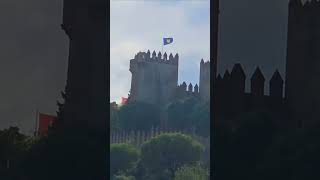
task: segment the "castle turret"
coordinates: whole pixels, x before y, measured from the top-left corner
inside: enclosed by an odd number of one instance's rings
[[[259,67],[255,70],[255,71],[251,79],[251,93],[255,96],[263,96],[264,94],[264,89],[265,79]]]

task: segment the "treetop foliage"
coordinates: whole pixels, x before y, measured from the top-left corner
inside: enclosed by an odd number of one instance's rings
[[[145,103],[140,102],[137,102],[133,103],[129,103],[120,107],[118,111],[118,123],[121,128],[127,130],[149,130],[152,126],[154,127],[159,126],[160,122],[160,108],[157,106]]]
[[[200,160],[201,153],[203,152],[204,148],[200,143],[193,139],[189,136],[178,133],[168,133],[166,134],[162,134],[156,137],[155,137],[143,144],[141,150],[142,154],[141,158],[141,162],[149,171],[153,172],[157,171],[158,172],[164,172],[168,171],[172,179],[175,171],[180,167],[186,164],[192,163],[196,162]]]
[[[132,145],[128,144],[112,144],[110,147],[110,174],[113,175],[114,175],[120,172],[125,172],[133,168],[136,164],[140,157],[140,153],[139,150]]]
[[[209,178],[209,171],[206,169],[205,169],[198,164],[194,165],[187,165],[183,166],[180,168],[175,172],[175,176],[174,180],[208,180]]]

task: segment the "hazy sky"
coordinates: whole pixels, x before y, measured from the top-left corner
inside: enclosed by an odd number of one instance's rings
[[[139,51],[156,50],[157,53],[162,50],[162,37],[174,37],[174,43],[163,47],[163,51],[175,53],[179,53],[179,82],[185,81],[194,84],[199,82],[199,70],[201,58],[209,61],[210,49],[210,0],[188,1],[165,1],[161,0],[145,1],[133,1],[111,0],[111,40],[110,44],[111,50],[111,101],[119,101],[121,96],[127,97],[130,88],[131,74],[129,71],[129,62],[134,56]]]

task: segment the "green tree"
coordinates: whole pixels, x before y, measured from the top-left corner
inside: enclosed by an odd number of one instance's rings
[[[6,177],[10,177],[14,174],[22,160],[22,158],[26,152],[30,147],[32,143],[31,139],[24,135],[19,132],[19,128],[15,127],[10,127],[10,128],[0,131],[0,160],[1,164],[0,169],[0,177],[2,178]]]
[[[177,170],[175,174],[175,179],[173,180],[208,180],[209,178],[209,174],[208,170],[207,170],[203,168],[199,165],[192,165],[194,166],[187,165],[182,167]]]
[[[49,180],[62,180],[75,179],[79,180],[86,179],[99,179],[106,176],[106,170],[105,166],[106,160],[106,145],[102,142],[105,142],[104,133],[103,133],[96,129],[90,130],[84,125],[76,124],[75,128],[64,131],[57,129],[47,137],[42,138],[35,144],[32,147],[24,158],[23,164],[21,166],[19,174],[23,176],[22,179],[42,180],[44,179]]]
[[[210,102],[202,103],[201,102],[196,104],[195,104],[190,115],[190,119],[192,119],[192,123],[196,129],[196,134],[200,135],[201,136],[206,137],[210,136]]]
[[[142,155],[141,157],[141,161],[144,167],[147,168],[150,174],[157,173],[168,172],[168,176],[170,176],[166,178],[172,179],[176,170],[183,165],[196,162],[200,160],[200,156],[204,149],[200,143],[193,139],[189,136],[178,133],[169,133],[165,134],[162,134],[158,136],[153,138],[142,145],[141,151]]]
[[[153,126],[158,126],[160,123],[160,108],[154,105],[140,102],[133,102],[135,103],[130,103],[122,106],[119,110],[118,115],[119,119],[120,127],[127,130],[149,130]]]
[[[169,126],[173,128],[181,129],[186,128],[190,128],[194,126],[195,119],[193,119],[192,115],[194,108],[199,101],[195,98],[185,98],[183,99],[178,99],[172,102],[167,106],[168,120]]]
[[[135,168],[134,167],[139,159],[140,155],[139,151],[132,145],[128,144],[112,144],[110,147],[110,174],[113,175],[114,175],[120,172],[125,172],[133,168]]]
[[[119,114],[119,109],[118,105],[114,102],[112,103],[110,103],[110,129],[112,130],[116,130],[120,128],[119,121],[118,112]]]

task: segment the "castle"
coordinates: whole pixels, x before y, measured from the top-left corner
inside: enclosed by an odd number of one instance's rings
[[[178,76],[179,56],[177,53],[174,57],[171,53],[168,57],[166,52],[162,55],[160,51],[157,55],[155,51],[151,54],[149,50],[146,52],[140,52],[135,55],[135,58],[130,60],[130,72],[132,73],[131,88],[130,93],[128,99],[129,102],[135,102],[135,101],[148,103],[150,104],[165,105],[172,101],[174,98],[183,97],[195,97],[200,98],[204,101],[209,101],[210,97],[210,61],[206,62],[202,59],[200,63],[200,70],[199,87],[197,84],[193,86],[191,83],[188,86],[186,82],[184,82],[178,86]]]
[[[178,85],[178,72],[179,56],[170,54],[168,58],[166,53],[162,56],[160,53],[140,52],[130,62],[130,70],[132,74],[131,90],[129,97],[130,101],[140,101],[155,104],[164,105],[176,97],[195,96],[208,101],[213,94],[213,118],[216,123],[230,124],[235,127],[242,122],[236,120],[242,115],[248,113],[268,112],[275,126],[284,128],[293,127],[312,127],[318,122],[320,109],[320,85],[318,81],[320,62],[320,33],[320,20],[320,2],[316,0],[308,1],[302,4],[301,0],[290,0],[289,5],[288,23],[287,46],[286,70],[284,79],[277,69],[269,82],[269,94],[264,93],[265,85],[265,78],[259,67],[255,71],[251,78],[250,76],[251,83],[250,92],[245,92],[247,75],[240,64],[235,64],[231,72],[227,71],[222,75],[216,74],[217,70],[217,46],[213,43],[213,59],[212,67],[214,72],[210,75],[210,62],[201,61],[200,66],[200,71],[199,86],[185,83]],[[214,18],[216,26],[213,33],[217,34],[219,8],[216,6],[216,11]],[[210,93],[210,76],[212,85],[212,92]],[[214,36],[216,43],[218,35]],[[219,5],[219,1],[215,2]]]

